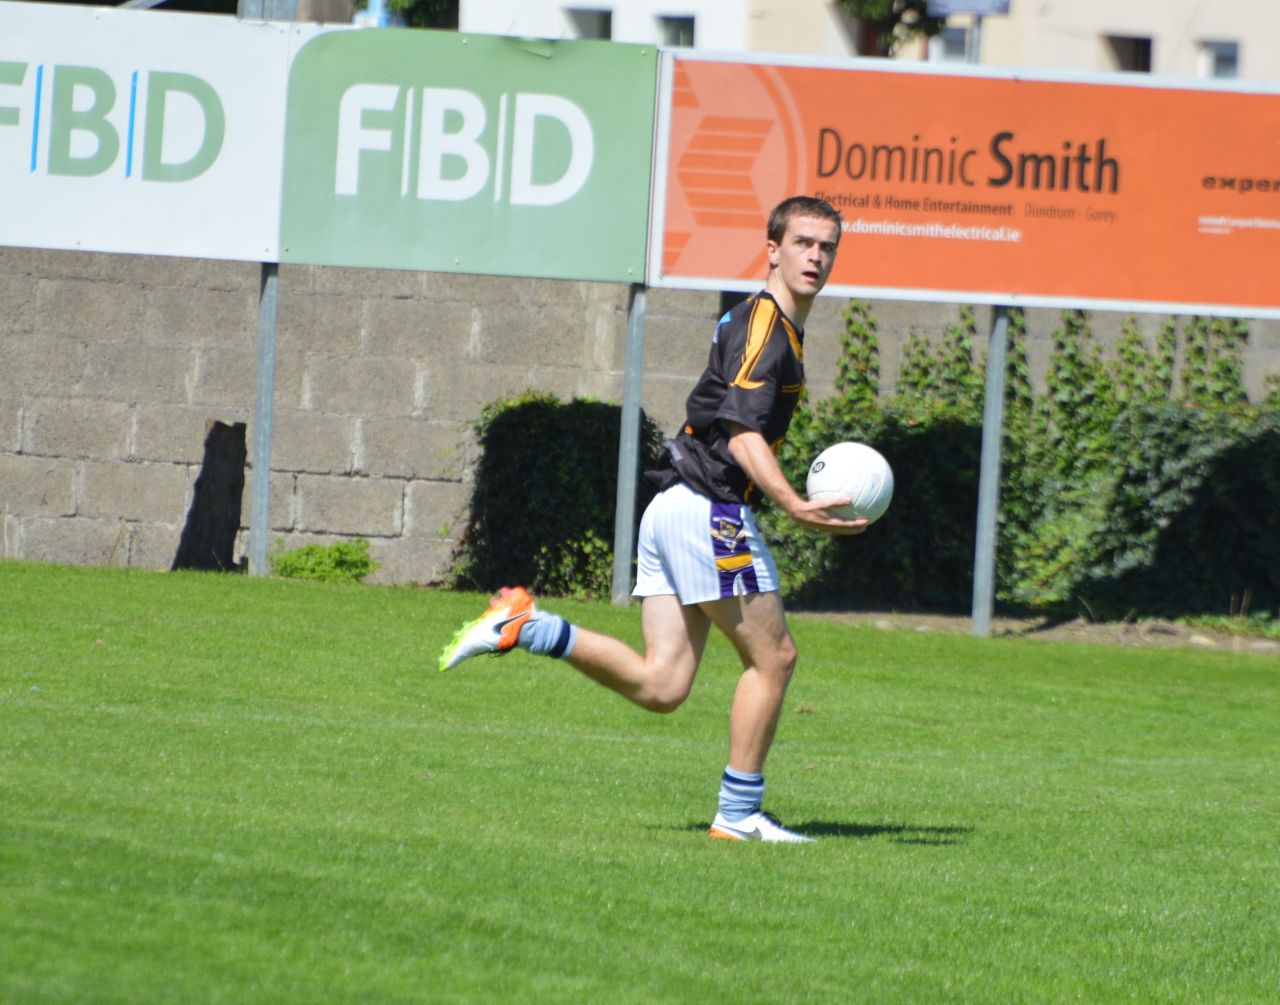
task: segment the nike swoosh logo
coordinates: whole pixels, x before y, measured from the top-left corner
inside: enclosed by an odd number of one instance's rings
[[[749,831],[721,824],[714,828],[726,836],[744,840],[750,840],[754,838],[762,838],[761,830],[758,826]]]

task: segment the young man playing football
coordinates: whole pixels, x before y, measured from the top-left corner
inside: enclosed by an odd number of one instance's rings
[[[723,316],[713,336],[708,364],[688,399],[685,427],[667,446],[661,469],[647,474],[661,489],[640,522],[636,595],[642,599],[643,655],[619,640],[576,626],[535,606],[524,588],[504,588],[481,617],[462,628],[440,656],[441,671],[479,653],[505,653],[516,647],[563,659],[583,674],[644,708],[657,712],[672,712],[688,697],[712,624],[728,636],[744,664],[730,710],[728,764],[721,780],[718,810],[709,833],[714,838],[792,842],[812,840],[786,828],[763,810],[763,769],[796,660],[796,648],[785,619],[776,565],[758,530],[751,506],[762,494],[801,525],[838,534],[860,534],[867,521],[841,519],[828,511],[850,499],[804,500],[787,481],[773,453],[786,432],[804,384],[803,325],[834,264],[841,231],[839,212],[822,200],[799,196],[783,201],[769,215],[766,244],[769,271],[764,289]]]

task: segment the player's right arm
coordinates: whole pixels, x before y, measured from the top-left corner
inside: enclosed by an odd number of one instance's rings
[[[804,526],[831,533],[849,535],[862,533],[869,524],[865,519],[849,520],[838,517],[829,512],[829,507],[843,505],[852,501],[847,497],[830,498],[819,501],[807,500],[798,494],[786,478],[771,448],[761,434],[739,423],[730,421],[728,447],[735,461],[762,492],[794,520]]]

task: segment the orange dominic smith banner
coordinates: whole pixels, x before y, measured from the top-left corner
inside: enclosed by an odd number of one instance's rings
[[[648,279],[652,286],[753,289],[764,275],[763,226],[768,209],[791,193],[817,194],[840,209],[845,219],[841,251],[827,292],[835,294],[994,303],[1280,316],[1280,86],[1250,91],[1117,76],[1069,79],[983,72],[943,73],[857,61],[835,65],[736,61],[680,55],[664,67],[657,193]]]

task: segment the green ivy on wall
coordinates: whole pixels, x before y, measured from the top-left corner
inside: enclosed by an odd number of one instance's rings
[[[997,599],[1007,609],[1103,616],[1209,614],[1280,608],[1280,377],[1270,375],[1262,402],[1250,404],[1243,381],[1244,322],[1211,318],[1168,319],[1149,342],[1130,318],[1110,348],[1097,343],[1086,312],[1062,312],[1041,390],[1032,385],[1024,315],[1011,311],[1005,378],[1006,401],[997,562]],[[874,444],[893,465],[897,490],[890,511],[864,535],[842,539],[803,529],[767,508],[760,521],[776,552],[788,599],[807,606],[967,611],[971,603],[985,361],[975,350],[978,321],[968,306],[938,334],[912,332],[904,342],[895,391],[882,396],[878,324],[868,304],[853,300],[846,309],[834,393],[820,403],[804,398],[778,457],[793,485],[802,486],[811,459],[832,442],[855,440]],[[518,581],[544,594],[606,597],[610,594],[620,412],[615,406],[530,393],[490,404],[477,427],[482,449],[468,525],[450,580],[455,585],[489,590]],[[656,463],[663,439],[655,424],[643,420],[641,470]],[[641,479],[637,513],[650,496]]]
[[[1280,383],[1272,376],[1264,401],[1250,405],[1243,382],[1242,345],[1249,332],[1241,321],[1207,318],[1165,323],[1150,346],[1130,318],[1113,348],[1096,343],[1087,313],[1066,311],[1054,336],[1043,392],[1033,390],[1028,363],[1025,318],[1016,310],[1010,317],[997,574],[997,597],[1007,607],[1065,613],[1109,614],[1226,612],[1246,600],[1256,609],[1280,606]],[[974,354],[975,314],[967,307],[937,337],[913,331],[904,342],[897,388],[890,396],[880,396],[877,327],[868,305],[854,301],[846,312],[839,379],[833,397],[815,404],[807,400],[779,457],[794,484],[801,484],[810,459],[831,442],[857,439],[877,446],[894,467],[897,487],[890,512],[861,538],[830,538],[800,528],[776,513],[764,517],[792,598],[811,605],[967,610],[971,597],[985,361]]]

